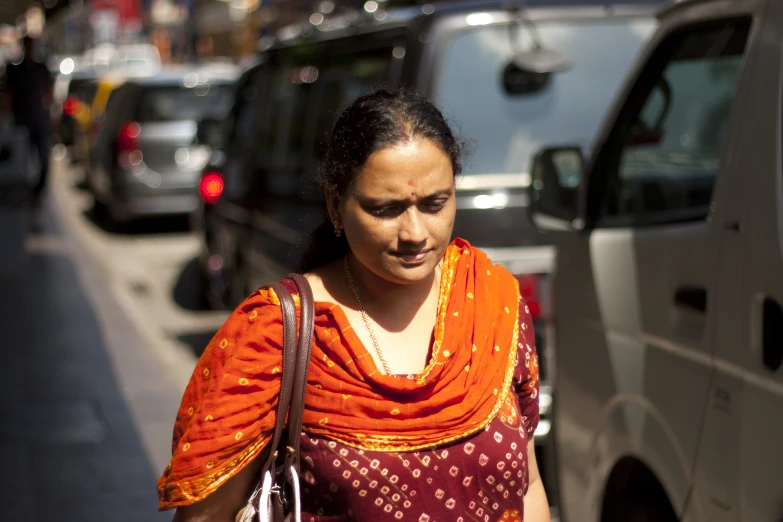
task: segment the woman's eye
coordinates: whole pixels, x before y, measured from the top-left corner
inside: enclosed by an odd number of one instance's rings
[[[399,216],[406,210],[407,206],[403,205],[389,205],[370,209],[369,208],[369,213],[375,217],[390,218]],[[418,206],[420,211],[430,213],[436,213],[443,209],[449,199],[441,199],[439,200],[423,202]]]
[[[439,201],[434,201],[426,203],[424,207],[426,211],[431,212],[437,212],[441,210],[445,205],[447,200],[437,200]]]
[[[370,212],[373,216],[380,217],[392,217],[401,213],[401,207],[395,205],[391,206],[387,206],[375,208],[370,210]]]

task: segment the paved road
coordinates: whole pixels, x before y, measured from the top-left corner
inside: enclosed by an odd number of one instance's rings
[[[204,311],[199,306],[195,259],[199,246],[196,236],[188,231],[187,220],[183,218],[146,220],[118,231],[107,230],[105,225],[91,213],[92,199],[85,191],[78,188],[83,177],[80,167],[67,166],[67,161],[58,161],[56,165],[58,172],[52,187],[61,219],[79,247],[94,259],[112,293],[161,359],[174,380],[183,387],[189,378],[193,363],[227,316],[225,312]]]
[[[0,383],[0,459],[6,472],[0,480],[0,520],[48,522],[135,521],[170,520],[171,514],[156,513],[155,480],[169,459],[171,427],[180,396],[200,349],[226,314],[187,309],[194,302],[190,264],[198,243],[181,225],[174,233],[157,233],[164,222],[149,223],[123,234],[108,233],[84,214],[89,199],[75,186],[80,174],[63,160],[55,162],[48,198],[27,239],[27,256],[15,270],[0,275],[0,318],[4,353]]]

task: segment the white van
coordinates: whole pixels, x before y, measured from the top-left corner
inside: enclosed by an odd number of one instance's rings
[[[554,427],[563,518],[567,522],[783,522],[783,193],[783,0],[684,0],[660,12],[661,25],[629,77],[601,131],[589,164],[583,166],[579,147],[548,148],[537,155],[532,167],[531,215],[538,228],[560,231],[552,295],[554,361]]]

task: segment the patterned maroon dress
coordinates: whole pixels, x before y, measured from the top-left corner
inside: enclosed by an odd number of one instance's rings
[[[538,424],[538,370],[531,317],[523,304],[520,308],[520,339],[512,390],[497,416],[482,430],[468,438],[432,449],[413,452],[383,452],[357,449],[337,442],[303,433],[301,442],[302,520],[308,522],[341,522],[346,521],[377,522],[403,520],[421,522],[476,522],[519,521],[523,519],[524,499],[528,486],[527,445]]]

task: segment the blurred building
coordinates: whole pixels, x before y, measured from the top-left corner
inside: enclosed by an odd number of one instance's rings
[[[337,12],[350,10],[357,11],[365,8],[367,0],[197,0],[196,15],[198,32],[206,46],[216,55],[239,57],[255,52],[260,37],[273,35],[278,28],[307,19],[314,14],[328,15]],[[435,3],[442,0],[372,0],[373,8],[380,9],[408,5]]]
[[[348,11],[359,11],[366,8],[383,9],[405,5],[436,3],[444,0],[43,0],[45,19],[44,35],[48,52],[59,56],[80,54],[102,44],[119,44],[149,42],[157,47],[164,64],[222,57],[240,59],[256,52],[260,38],[275,34],[279,28],[321,14],[326,15]],[[29,6],[30,0],[1,0],[0,16],[5,8],[5,18],[20,16],[19,6]]]

